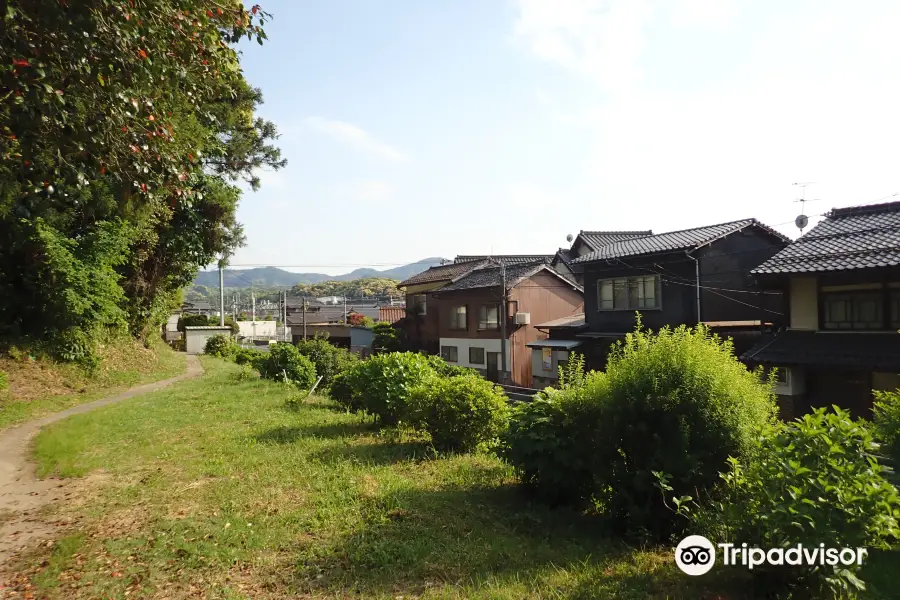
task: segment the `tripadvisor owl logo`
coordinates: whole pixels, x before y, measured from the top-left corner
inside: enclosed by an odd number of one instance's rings
[[[816,546],[806,546],[799,544],[793,546],[765,549],[743,543],[719,543],[721,563],[724,567],[735,566],[745,567],[750,570],[763,565],[778,566],[796,566],[803,565],[816,567],[835,566],[861,566],[867,557],[867,549],[862,547],[854,548],[827,547],[823,542]],[[686,575],[697,576],[705,574],[711,570],[716,561],[716,546],[704,536],[691,535],[681,540],[675,550],[675,562]]]
[[[711,570],[715,563],[715,547],[707,538],[697,535],[692,535],[683,539],[676,548],[675,553],[675,557],[676,563],[681,570],[688,575],[697,576],[705,574]]]

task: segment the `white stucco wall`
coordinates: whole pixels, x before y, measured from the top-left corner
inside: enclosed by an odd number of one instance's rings
[[[200,327],[196,328],[190,327],[185,327],[185,349],[188,354],[203,354],[207,340],[217,334],[230,335],[231,333],[230,327]]]
[[[456,346],[458,349],[458,361],[452,364],[459,366],[480,369],[487,369],[487,352],[501,352],[501,339],[495,339],[446,338],[440,338],[440,347],[449,346]],[[469,363],[469,351],[470,347],[483,348],[485,353],[485,362],[482,364],[475,364]],[[505,371],[510,372],[511,356],[509,341],[506,341],[506,361],[507,365]]]
[[[818,312],[817,281],[815,277],[792,277],[790,283],[790,316],[791,320],[790,327],[794,329],[818,330]]]
[[[244,337],[252,337],[250,336],[260,337],[275,338],[277,334],[277,321],[264,321],[258,320],[256,321],[238,321],[239,330],[239,334]]]

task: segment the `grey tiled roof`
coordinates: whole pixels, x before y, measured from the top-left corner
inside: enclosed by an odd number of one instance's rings
[[[464,290],[492,287],[499,287],[501,283],[501,268],[494,266],[487,266],[475,270],[463,277],[441,288],[440,292]],[[581,289],[578,285],[565,278],[543,262],[527,264],[515,264],[506,267],[506,274],[507,286],[511,288],[516,286],[522,280],[531,276],[542,270],[550,272],[566,282],[574,288]]]
[[[826,215],[826,219],[819,223],[807,233],[751,272],[756,274],[803,273],[893,266],[900,265],[900,201],[885,204],[835,209]]]
[[[652,235],[652,230],[640,231],[582,231],[578,234],[593,252],[603,247],[613,243],[629,239],[644,237]]]
[[[574,260],[574,264],[602,260],[683,250],[690,250],[709,243],[719,238],[752,226],[759,227],[787,242],[787,238],[764,225],[755,219],[745,219],[731,222],[623,240],[608,245]]]
[[[833,332],[787,330],[765,336],[752,348],[741,356],[741,360],[746,362],[767,364],[775,366],[812,365],[862,369],[882,370],[890,372],[900,372],[900,336],[895,333]]]
[[[491,259],[502,263],[506,265],[525,264],[532,264],[538,262],[542,262],[549,263],[554,257],[554,255],[496,255],[492,256],[482,255],[459,255],[454,259],[454,263],[470,263],[474,261],[483,261]]]
[[[474,262],[455,263],[432,267],[425,271],[413,276],[398,284],[398,287],[403,287],[411,285],[436,282],[440,281],[451,280],[479,266],[480,263]]]

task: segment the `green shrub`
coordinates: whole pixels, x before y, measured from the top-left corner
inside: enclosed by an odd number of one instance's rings
[[[222,358],[231,359],[236,354],[238,347],[229,336],[218,334],[207,339],[204,350],[205,354]]]
[[[345,349],[336,347],[328,342],[326,338],[316,336],[316,338],[300,341],[296,345],[300,354],[307,357],[314,365],[318,376],[322,377],[322,385],[327,386],[333,381],[334,377],[358,361],[358,357]]]
[[[495,441],[506,426],[509,414],[508,401],[501,388],[477,375],[450,377],[432,375],[412,390],[408,403],[408,418],[412,425],[429,433],[436,449],[455,451],[471,451],[484,444]]]
[[[378,353],[385,352],[395,352],[400,350],[403,346],[403,341],[402,330],[396,328],[391,324],[387,322],[379,322],[373,325],[374,338],[372,346],[374,352]]]
[[[412,352],[395,352],[376,356],[361,362],[355,376],[360,384],[355,386],[354,402],[359,402],[366,412],[372,415],[383,425],[395,425],[406,416],[407,401],[413,388],[435,373],[426,357]]]
[[[876,401],[873,408],[873,428],[876,439],[882,446],[881,451],[891,460],[895,473],[900,467],[900,391],[874,391]]]
[[[729,471],[722,475],[721,497],[700,509],[693,517],[699,529],[711,539],[740,543],[751,542],[763,548],[783,548],[801,543],[806,547],[856,547],[887,548],[899,535],[900,498],[896,489],[886,481],[874,452],[878,448],[863,421],[854,421],[847,413],[835,408],[834,413],[822,408],[793,422],[771,427],[762,439],[759,452],[746,461],[731,459]],[[862,588],[857,566],[840,565],[819,567],[793,566],[759,567],[754,569],[762,584],[781,594],[791,587],[813,592],[813,597],[823,597],[822,592],[827,589],[835,595]]]
[[[249,365],[253,368],[260,370],[263,368],[263,363],[266,359],[268,355],[266,352],[255,348],[238,348],[235,353],[234,358],[234,362],[240,365]]]
[[[261,376],[265,378],[281,381],[287,381],[303,389],[310,389],[316,380],[315,367],[309,359],[301,355],[296,347],[289,343],[278,343],[269,346],[269,351],[264,358],[260,361],[259,368]]]
[[[426,355],[430,365],[439,375],[446,377],[452,377],[476,375],[480,375],[477,370],[471,368],[452,365],[438,355]]]
[[[730,456],[745,457],[754,447],[760,431],[774,421],[775,403],[769,386],[738,362],[729,343],[709,335],[705,328],[664,330],[654,335],[640,327],[612,350],[605,375],[578,375],[579,365],[564,369],[564,390],[543,392],[532,407],[517,407],[504,440],[503,455],[538,493],[558,501],[592,503],[628,536],[664,539],[684,525],[662,502],[654,472],[665,472],[676,494],[691,494],[712,488]]]
[[[6,372],[0,370],[0,392],[8,390],[8,376]]]
[[[674,533],[680,524],[661,504],[654,471],[667,473],[675,494],[696,494],[714,486],[729,457],[744,457],[755,448],[760,432],[775,420],[776,407],[771,387],[735,359],[731,343],[711,335],[704,327],[664,329],[655,335],[639,327],[609,355],[607,370],[607,397],[603,402],[601,418],[597,424],[599,444],[594,459],[595,495],[615,523],[625,526],[628,533],[663,538]]]
[[[206,315],[198,314],[189,314],[179,317],[176,327],[178,331],[184,333],[185,331],[185,327],[202,326],[206,326],[210,325],[210,320]]]
[[[590,372],[577,386],[573,385],[561,390],[550,388],[543,390],[530,402],[517,403],[512,409],[508,427],[501,437],[500,456],[514,467],[521,481],[541,498],[552,503],[570,503],[588,500],[593,494],[594,483],[593,470],[595,468],[593,454],[598,446],[597,429],[606,395],[606,377],[604,373]]]
[[[330,397],[350,412],[361,412],[365,410],[361,397],[361,374],[365,363],[358,362],[337,375],[332,380],[328,390]]]

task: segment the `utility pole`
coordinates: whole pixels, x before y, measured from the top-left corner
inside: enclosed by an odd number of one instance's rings
[[[251,315],[252,331],[252,338],[255,342],[256,334],[255,336],[256,328],[256,314],[255,293],[251,291],[251,295],[252,311]]]
[[[345,325],[347,322],[347,312],[346,299],[346,295],[343,295],[343,321]]]
[[[305,296],[303,297],[302,312],[302,328],[303,340],[307,340],[306,318],[307,304],[307,300]]]
[[[502,384],[507,382],[506,377],[507,355],[507,328],[506,323],[507,315],[508,293],[507,289],[505,264],[500,261],[501,287],[501,295],[502,299],[500,309],[501,345],[501,356],[500,379]]]
[[[220,311],[219,325],[223,327],[225,323],[224,300],[224,269],[225,263],[223,258],[219,262],[219,281]]]
[[[237,321],[237,293],[233,294],[232,307],[232,317],[234,322],[236,323]]]

